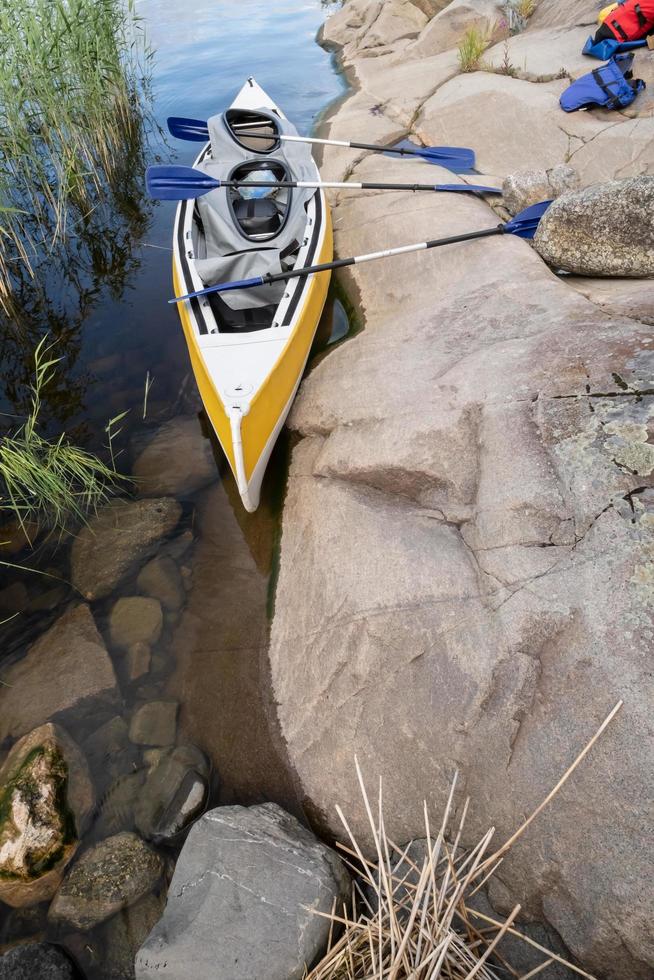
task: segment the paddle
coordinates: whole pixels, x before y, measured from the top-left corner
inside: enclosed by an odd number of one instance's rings
[[[261,139],[270,143],[276,140],[334,146],[348,147],[382,153],[392,153],[404,156],[416,156],[436,165],[445,165],[451,169],[455,167],[461,170],[473,169],[475,162],[474,150],[462,147],[390,147],[349,141],[331,140],[279,134],[258,134],[247,131],[239,131],[238,139]],[[190,141],[205,142],[209,139],[207,123],[201,120],[189,119],[182,117],[169,117],[167,122],[170,133],[177,138]]]
[[[180,200],[196,198],[220,187],[275,188],[341,188],[348,189],[381,190],[433,191],[501,195],[501,189],[488,186],[464,184],[417,184],[353,182],[293,181],[245,181],[216,179],[195,168],[182,166],[149,166],[146,171],[146,186],[148,194],[154,198],[164,200]]]
[[[169,300],[168,303],[175,303],[216,292],[222,292],[259,286],[341,268],[374,260],[497,235],[510,234],[526,239],[533,238],[541,218],[551,203],[551,199],[533,205],[522,211],[508,222],[480,231],[389,249],[383,251],[337,260],[331,262],[275,274],[270,274],[241,281],[222,283]]]

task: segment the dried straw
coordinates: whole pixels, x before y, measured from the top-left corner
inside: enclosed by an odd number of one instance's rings
[[[472,849],[466,850],[460,846],[469,803],[466,799],[451,845],[449,841],[457,776],[453,779],[439,831],[433,839],[426,804],[424,809],[426,850],[421,866],[412,860],[408,846],[400,849],[388,836],[384,826],[381,779],[380,783],[375,817],[357,759],[355,766],[375,850],[374,860],[367,860],[339,806],[335,807],[352,846],[338,844],[353,875],[351,908],[338,915],[335,905],[330,913],[315,912],[330,920],[328,951],[318,965],[305,975],[307,980],[480,980],[498,980],[508,974],[520,980],[536,977],[552,963],[562,964],[579,977],[595,980],[590,974],[516,930],[513,925],[521,909],[517,904],[503,923],[480,912],[468,903],[499,867],[505,855],[566,782],[623,706],[620,700],[545,799],[498,850],[486,855],[495,829],[491,828]],[[497,948],[506,935],[518,937],[545,956],[542,962],[521,977],[502,957]],[[471,920],[480,920],[485,926],[478,929]]]

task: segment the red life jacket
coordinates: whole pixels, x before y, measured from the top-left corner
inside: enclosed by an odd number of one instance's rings
[[[627,0],[619,4],[617,8],[609,13],[604,21],[604,26],[609,28],[617,40],[623,42],[641,39],[654,31],[654,0]]]

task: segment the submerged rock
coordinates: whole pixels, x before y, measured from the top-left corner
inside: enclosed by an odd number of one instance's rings
[[[137,642],[129,647],[126,658],[127,673],[129,681],[132,682],[140,678],[150,670],[152,654],[150,646],[144,642]]]
[[[180,746],[170,752],[164,754],[158,759],[148,775],[137,802],[135,812],[135,823],[138,830],[147,840],[166,840],[174,837],[200,814],[205,804],[208,790],[208,763],[202,753],[193,746]]]
[[[56,725],[46,724],[27,735],[14,745],[0,771],[0,900],[14,907],[31,906],[50,899],[58,886],[65,869],[78,847],[80,837],[94,804],[94,793],[85,759],[77,746],[64,730]]]
[[[155,496],[172,495],[178,497],[189,496],[217,478],[217,469],[210,441],[203,433],[199,419],[194,416],[190,417],[180,416],[161,426],[150,441],[138,455],[133,466],[133,474],[140,496]]]
[[[349,878],[339,857],[292,817],[273,803],[250,807],[222,807],[208,812],[193,826],[180,855],[170,887],[164,915],[138,953],[136,960],[136,980],[157,976],[177,980],[183,977],[229,980],[298,980],[326,943],[329,930],[329,921],[313,912],[330,912],[334,900],[344,901],[349,891]]]
[[[153,645],[159,639],[163,626],[163,615],[160,602],[156,599],[139,596],[121,597],[114,605],[109,616],[109,629],[112,642],[117,646],[126,649],[138,643]]]
[[[543,258],[554,268],[589,276],[654,277],[654,176],[640,176],[618,181],[608,181],[558,199],[547,211],[540,222],[534,241],[535,247]]]
[[[121,910],[102,926],[105,952],[102,966],[103,976],[108,980],[134,980],[134,961],[138,950],[162,915],[165,904],[165,897],[149,893],[133,905]]]
[[[185,600],[185,590],[181,575],[176,562],[170,557],[164,556],[151,560],[141,571],[137,579],[137,585],[140,591],[151,597],[158,599],[166,610],[176,611],[182,606]]]
[[[81,930],[91,929],[123,908],[134,903],[154,888],[161,876],[163,869],[163,859],[133,833],[124,832],[106,839],[85,852],[73,866],[63,882],[50,907],[49,918],[54,922],[67,924]]]
[[[181,506],[177,501],[167,497],[146,500],[116,500],[102,508],[79,533],[73,544],[71,555],[71,582],[87,599],[94,600],[109,595],[122,579],[152,554],[159,541],[173,530],[181,515]]]
[[[119,692],[113,667],[88,605],[83,604],[69,608],[28,650],[23,658],[3,669],[0,690],[0,741],[9,736],[15,738],[53,718],[64,721],[74,719],[76,723],[101,709],[110,709],[118,703]]]
[[[130,725],[129,736],[133,743],[141,745],[160,746],[164,747],[170,745],[175,741],[176,731],[176,722],[178,707],[178,701],[149,701],[135,711]]]
[[[44,942],[32,942],[20,945],[10,950],[0,957],[0,980],[77,980],[79,973],[65,952],[58,946]]]
[[[502,185],[503,203],[513,215],[533,204],[550,199],[554,199],[567,192],[577,190],[579,186],[579,178],[574,168],[566,165],[559,165],[548,170],[534,170],[517,172],[506,177]]]

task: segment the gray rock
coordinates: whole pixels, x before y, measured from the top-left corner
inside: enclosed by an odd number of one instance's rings
[[[75,980],[79,975],[71,961],[61,948],[46,942],[33,942],[20,945],[10,950],[0,957],[0,980]]]
[[[202,980],[299,980],[326,943],[329,930],[328,920],[312,913],[331,910],[333,899],[344,900],[349,891],[349,879],[338,856],[274,803],[250,807],[222,807],[208,812],[193,826],[180,855],[169,890],[165,913],[136,957],[136,980],[157,976],[175,978],[190,976]]]
[[[139,494],[143,496],[157,496],[172,495],[178,497],[189,496],[217,478],[217,470],[210,442],[204,435],[198,418],[180,416],[161,426],[151,440],[135,459],[132,472],[137,484]]]
[[[136,828],[147,840],[167,840],[173,838],[201,813],[206,800],[208,788],[206,779],[207,763],[203,755],[194,746],[180,747],[158,759],[148,775],[136,806],[135,815]]]
[[[129,731],[129,736],[132,742],[139,745],[162,746],[169,746],[175,741],[176,731],[176,722],[178,707],[178,701],[149,701],[136,710],[132,718]]]
[[[150,645],[155,644],[160,637],[163,626],[163,615],[160,602],[156,599],[140,596],[121,597],[113,606],[109,618],[109,629],[112,642],[115,646],[127,649],[137,643],[142,643]]]
[[[85,852],[73,866],[63,882],[50,907],[49,917],[53,922],[67,924],[82,930],[90,929],[112,916],[121,909],[133,904],[154,888],[161,876],[163,869],[163,860],[134,834],[125,832],[108,838]]]
[[[533,204],[550,199],[554,199],[567,192],[577,190],[579,186],[579,178],[576,172],[572,167],[565,165],[559,165],[547,171],[543,170],[522,171],[507,176],[502,185],[503,203],[513,215]]]
[[[151,660],[151,648],[146,642],[138,642],[129,647],[127,653],[126,660],[128,679],[132,682],[147,674],[150,668]]]
[[[618,181],[607,181],[559,199],[550,207],[539,224],[534,243],[541,256],[554,268],[589,276],[654,277],[654,176],[640,176]]]
[[[70,608],[30,647],[23,658],[11,665],[3,668],[0,689],[0,742],[9,736],[15,738],[53,718],[67,724],[69,719],[78,722],[102,708],[107,709],[118,704],[119,692],[113,666],[88,606],[82,604]]]
[[[116,500],[102,508],[79,533],[74,542],[71,554],[71,577],[73,585],[88,599],[92,600],[108,596],[122,579],[150,557],[161,539],[167,536],[175,527],[181,515],[181,505],[167,496],[159,499],[129,501],[125,500]]]
[[[165,556],[151,560],[140,572],[137,581],[137,586],[141,592],[160,601],[165,610],[178,611],[185,599],[185,591],[181,575],[177,565],[171,557]]]
[[[94,793],[86,762],[78,747],[62,728],[47,723],[26,735],[14,745],[0,771],[0,899],[13,907],[31,906],[50,899],[61,881],[66,866],[74,855],[94,804]]]

